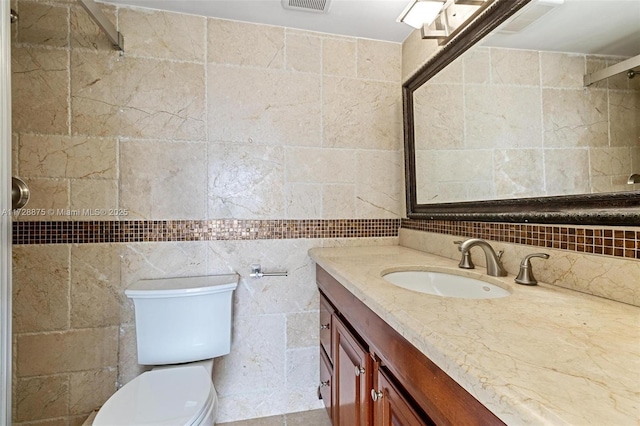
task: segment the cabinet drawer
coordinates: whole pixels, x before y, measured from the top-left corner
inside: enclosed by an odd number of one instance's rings
[[[320,329],[319,334],[320,344],[324,351],[330,363],[333,364],[333,360],[332,329],[332,320],[334,309],[322,293],[320,295]]]
[[[330,419],[333,419],[333,415],[332,410],[333,404],[332,379],[333,381],[332,367],[326,355],[322,349],[320,349],[320,382],[318,390],[318,396],[322,399]]]

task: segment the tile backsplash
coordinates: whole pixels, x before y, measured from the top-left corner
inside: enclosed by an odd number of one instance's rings
[[[234,295],[233,353],[216,361],[215,381],[220,403],[219,422],[317,408],[317,291],[307,249],[328,244],[395,244],[403,207],[402,106],[400,90],[401,44],[151,10],[99,4],[125,38],[125,55],[119,55],[77,2],[62,0],[12,1],[21,18],[12,29],[12,173],[26,180],[31,190],[31,202],[14,219],[13,279],[14,299],[14,424],[81,424],[88,414],[141,371],[136,359],[132,307],[123,290],[138,279],[238,272],[243,277]],[[254,280],[248,278],[251,263],[261,263],[265,270],[289,269],[289,277]]]

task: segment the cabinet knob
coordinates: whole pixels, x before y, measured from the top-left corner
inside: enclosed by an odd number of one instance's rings
[[[365,371],[365,368],[360,366],[355,366],[355,375],[357,376],[364,375]]]
[[[383,392],[381,391],[377,391],[374,389],[372,389],[371,392],[371,396],[373,401],[375,402],[382,399],[383,397]]]
[[[320,387],[328,387],[330,385],[330,381],[328,380],[324,381],[321,381],[320,383]]]
[[[330,324],[328,323],[326,324],[321,324],[320,327],[321,330],[325,329],[329,329],[330,328]]]

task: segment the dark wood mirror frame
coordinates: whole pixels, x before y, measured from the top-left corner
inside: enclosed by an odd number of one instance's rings
[[[402,87],[403,94],[405,162],[407,217],[413,219],[451,220],[497,222],[620,225],[640,225],[640,191],[630,191],[626,192],[509,199],[431,204],[417,204],[414,121],[413,110],[413,92],[529,2],[531,0],[497,0],[489,8],[457,36],[429,59]]]

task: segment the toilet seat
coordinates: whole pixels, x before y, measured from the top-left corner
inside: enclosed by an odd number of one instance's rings
[[[180,367],[148,371],[137,377],[117,391],[103,406],[98,413],[94,421],[93,426],[152,426],[170,425],[175,426],[187,426],[198,425],[212,413],[216,401],[215,391],[211,378],[203,366],[185,366]]]

